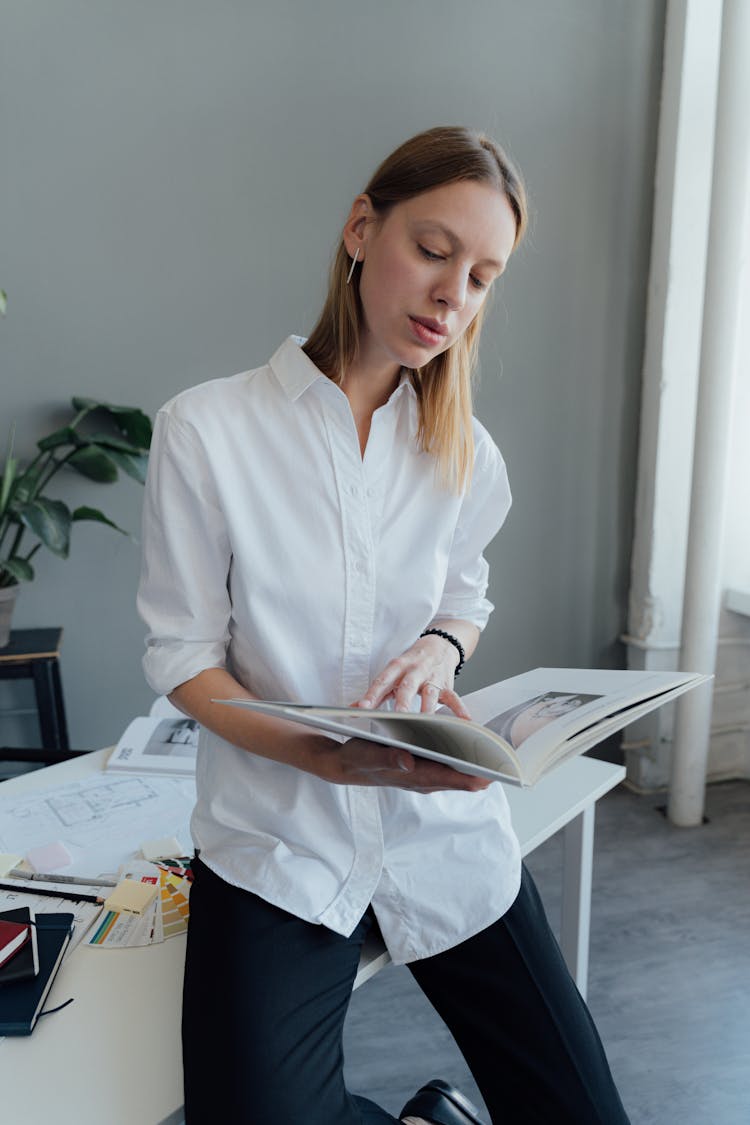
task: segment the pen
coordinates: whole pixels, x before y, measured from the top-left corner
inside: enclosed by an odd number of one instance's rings
[[[25,874],[11,872],[15,877],[60,884],[70,884],[84,886],[91,886],[114,887],[118,885],[115,880],[103,878],[90,878],[68,875],[62,875],[37,873]]]
[[[12,883],[4,883],[0,882],[0,890],[16,891],[20,893],[24,891],[31,894],[57,898],[75,902],[85,901],[100,904],[104,901],[102,896],[89,895],[83,893],[54,890],[49,888],[26,886],[19,881],[15,885]]]

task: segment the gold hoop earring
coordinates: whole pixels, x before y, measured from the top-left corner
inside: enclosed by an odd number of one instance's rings
[[[347,286],[350,283],[353,273],[356,264],[359,256],[359,247],[357,249],[351,263],[350,269],[346,281]]]

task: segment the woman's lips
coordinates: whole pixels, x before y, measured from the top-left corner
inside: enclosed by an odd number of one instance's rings
[[[440,329],[432,326],[435,322],[426,321],[410,316],[409,318],[413,333],[419,341],[427,345],[432,346],[438,345],[444,342],[448,334],[447,329],[441,325]]]

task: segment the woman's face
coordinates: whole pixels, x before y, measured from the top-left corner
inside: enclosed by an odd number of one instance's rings
[[[449,348],[468,327],[481,308],[492,282],[503,272],[515,241],[516,223],[508,198],[490,184],[462,181],[433,189],[394,206],[382,221],[372,217],[362,225],[360,293],[365,317],[365,331],[360,343],[360,357],[367,362],[418,368]]]

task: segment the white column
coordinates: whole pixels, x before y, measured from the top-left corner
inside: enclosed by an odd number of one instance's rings
[[[702,310],[704,297],[720,48],[721,6],[714,0],[668,0],[655,176],[653,224],[643,367],[637,489],[627,642],[628,668],[669,671],[678,668],[690,502],[690,483],[699,374]],[[624,743],[629,781],[638,790],[665,788],[668,784],[673,731],[673,707],[661,709],[630,727]]]
[[[727,474],[733,376],[737,354],[744,221],[746,221],[750,146],[750,4],[747,0],[724,0],[706,284],[704,305],[688,549],[683,614],[681,666],[686,671],[714,672],[720,607],[721,547]],[[702,822],[713,694],[710,687],[690,693],[678,701],[668,809],[671,822],[690,827]]]

